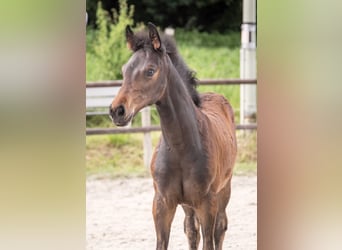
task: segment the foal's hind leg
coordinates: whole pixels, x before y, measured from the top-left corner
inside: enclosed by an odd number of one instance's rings
[[[200,231],[199,233],[200,225],[198,219],[195,214],[195,211],[191,208],[187,206],[183,205],[182,206],[185,213],[184,226],[184,231],[188,239],[189,247],[190,250],[197,250],[200,240]]]
[[[153,202],[153,216],[154,220],[157,239],[157,244],[156,249],[159,250],[166,250],[168,246],[170,231],[172,221],[174,217],[177,205],[178,204],[174,203],[167,204],[158,193],[155,193],[154,199]]]
[[[226,186],[222,189],[218,195],[218,211],[215,224],[214,238],[215,244],[215,249],[218,250],[222,250],[222,247],[225,234],[228,225],[228,221],[226,213],[226,208],[230,198],[231,188],[230,181],[229,181]]]

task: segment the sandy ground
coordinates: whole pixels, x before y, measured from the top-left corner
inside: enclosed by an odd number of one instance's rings
[[[87,196],[86,200],[87,210],[87,234],[86,238],[87,242],[87,250],[120,250],[155,249],[155,236],[154,227],[151,209],[153,196],[152,180],[148,178],[122,179],[113,180],[109,179],[96,179],[88,178],[87,183]],[[225,249],[231,249],[244,250],[257,249],[257,180],[256,176],[234,176],[232,182],[232,194],[230,202],[227,208],[229,224],[223,247]],[[184,212],[179,205],[172,226],[169,247],[170,250],[184,250],[188,249],[187,240],[183,232],[183,226]],[[200,242],[200,250],[203,247]]]

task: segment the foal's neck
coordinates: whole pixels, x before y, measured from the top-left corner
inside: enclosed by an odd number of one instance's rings
[[[170,149],[181,152],[198,153],[202,150],[202,148],[198,126],[198,111],[185,85],[174,67],[171,67],[167,85],[164,96],[160,100],[157,105],[157,109],[160,116],[162,132],[165,142]]]

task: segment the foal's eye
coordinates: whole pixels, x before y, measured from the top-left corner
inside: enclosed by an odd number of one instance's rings
[[[152,77],[155,72],[154,69],[148,69],[146,73],[146,74],[148,77]]]

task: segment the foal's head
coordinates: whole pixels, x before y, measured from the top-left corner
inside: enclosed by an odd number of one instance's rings
[[[133,34],[129,27],[127,27],[126,32],[127,43],[128,47],[135,51],[127,63],[122,67],[123,81],[122,87],[110,107],[110,115],[116,125],[121,126],[127,125],[139,110],[149,105],[155,104],[163,95],[166,88],[168,71],[169,69],[168,65],[170,61],[161,42],[160,37],[156,28],[153,24],[149,23],[148,25],[149,33],[149,44],[145,44],[140,48],[136,50],[134,47],[136,45]]]

